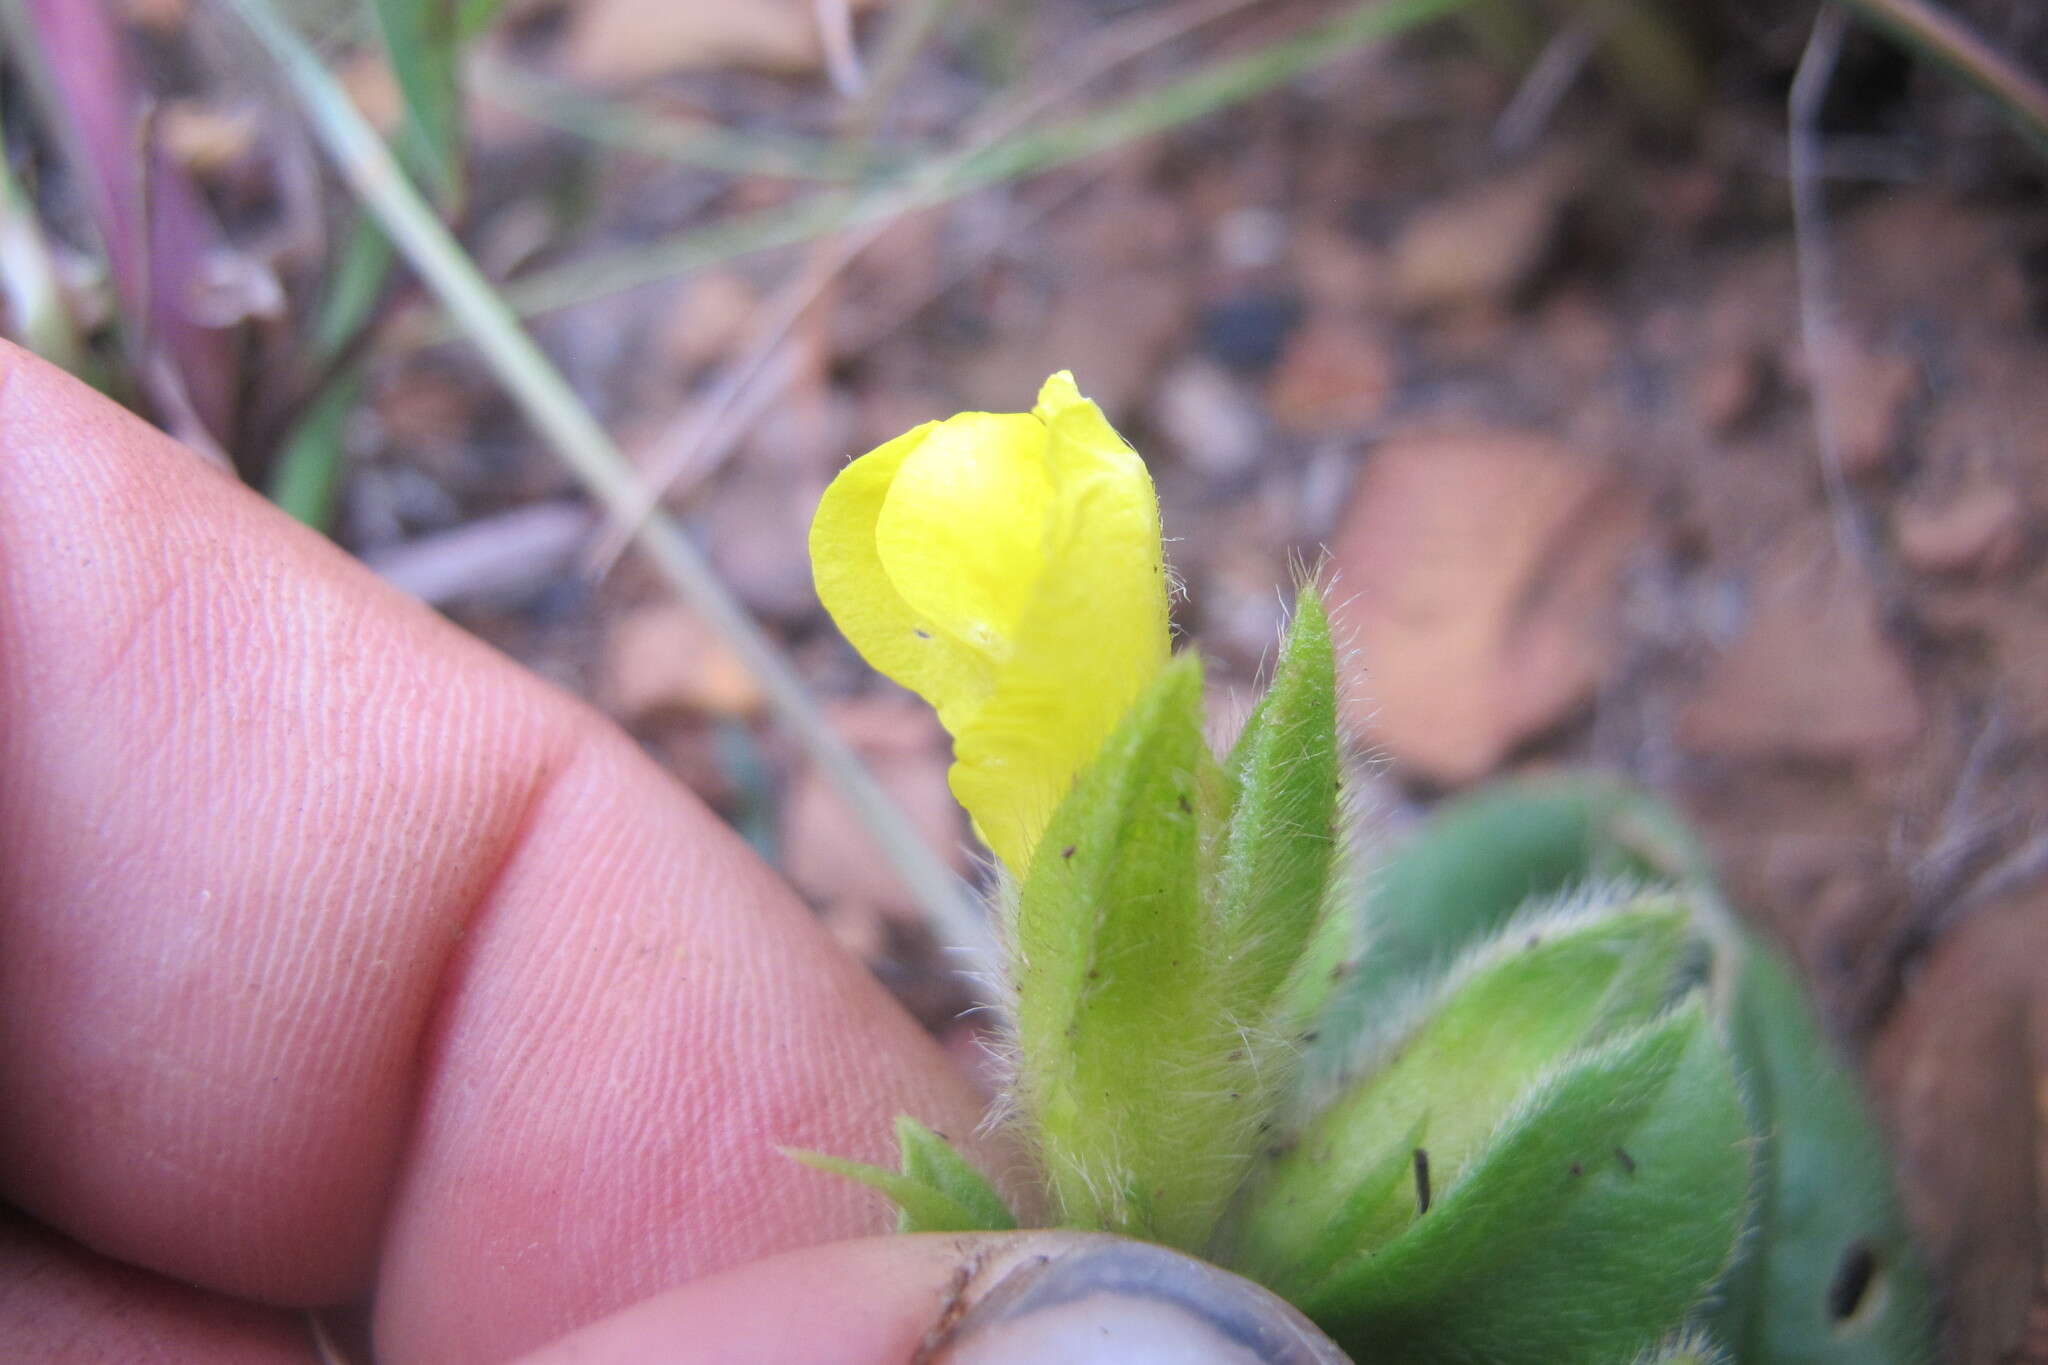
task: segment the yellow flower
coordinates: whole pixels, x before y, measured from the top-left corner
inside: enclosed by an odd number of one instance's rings
[[[1141,460],[1063,371],[1047,380],[1029,414],[966,413],[921,426],[851,462],[827,489],[811,528],[810,547],[819,597],[845,634],[875,668],[929,700],[955,741],[950,786],[985,842],[1019,878],[1056,806],[1169,655],[1167,596],[1156,494]]]

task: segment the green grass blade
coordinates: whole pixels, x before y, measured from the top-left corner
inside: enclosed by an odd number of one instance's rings
[[[405,106],[405,121],[400,136],[401,155],[429,184],[438,202],[447,207],[459,201],[463,183],[463,136],[458,78],[460,35],[457,0],[367,0],[385,45]]]
[[[326,533],[332,526],[344,461],[344,441],[348,418],[360,398],[362,386],[360,372],[352,366],[334,377],[306,410],[273,465],[265,492],[282,510],[307,525]]]

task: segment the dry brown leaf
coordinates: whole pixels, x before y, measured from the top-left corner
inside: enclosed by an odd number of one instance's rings
[[[2028,1327],[2028,1303],[2041,1291],[2044,1268],[2042,1229],[2048,1226],[2048,1112],[2048,897],[2037,892],[1979,912],[1938,943],[1878,1042],[1873,1055],[1874,1080],[1893,1133],[1906,1201],[1921,1242],[1949,1296],[1952,1360],[1977,1362],[2016,1360]]]
[[[1761,567],[1746,628],[1712,664],[1678,719],[1679,740],[1692,750],[1742,758],[1803,757],[1826,759],[1872,758],[1895,752],[1920,734],[1925,716],[1906,662],[1884,629],[1876,597],[1868,581],[1828,548],[1793,538]]]
[[[1379,419],[1386,411],[1398,381],[1398,366],[1390,344],[1381,334],[1360,321],[1319,312],[1293,332],[1268,384],[1267,401],[1275,420],[1289,431],[1310,435],[1356,429]]]
[[[1977,572],[1994,576],[2014,566],[2025,546],[2024,507],[2011,485],[1989,479],[1977,479],[1940,501],[1913,499],[1900,504],[1893,517],[1901,555],[1913,567],[1928,574]]]
[[[1409,221],[1391,247],[1393,290],[1398,303],[1415,310],[1484,302],[1499,302],[1521,285],[1542,259],[1552,240],[1572,177],[1561,162],[1546,162],[1485,183],[1424,209]]]
[[[1335,545],[1339,629],[1358,650],[1364,676],[1352,690],[1354,724],[1405,768],[1447,785],[1477,778],[1496,766],[1515,746],[1551,727],[1589,699],[1614,647],[1613,617],[1622,567],[1645,532],[1645,506],[1638,492],[1607,467],[1578,457],[1539,434],[1469,430],[1409,434],[1389,442],[1370,457]]]

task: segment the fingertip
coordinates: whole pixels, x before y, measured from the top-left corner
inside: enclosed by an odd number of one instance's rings
[[[1293,1307],[1258,1285],[1167,1248],[1096,1234],[1046,1230],[1010,1234],[902,1236],[829,1244],[746,1265],[649,1299],[523,1357],[519,1365],[626,1365],[653,1360],[698,1365],[774,1360],[780,1365],[1029,1365],[1053,1359],[1076,1365],[1127,1365],[1171,1361],[1179,1365],[1348,1365],[1347,1358]]]

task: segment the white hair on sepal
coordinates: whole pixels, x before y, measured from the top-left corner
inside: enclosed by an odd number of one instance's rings
[[[1342,1091],[1380,1067],[1474,977],[1493,965],[1526,950],[1532,937],[1556,937],[1587,926],[1653,893],[1680,895],[1661,885],[1628,878],[1611,878],[1582,884],[1562,892],[1532,897],[1504,920],[1498,930],[1463,950],[1440,969],[1410,981],[1391,994],[1383,1010],[1361,1030],[1346,1061],[1311,1099],[1310,1108],[1296,1120],[1304,1123]],[[1362,951],[1370,956],[1370,939]]]
[[[1688,1328],[1642,1350],[1635,1358],[1631,1365],[1675,1365],[1679,1362],[1686,1362],[1690,1365],[1729,1365],[1731,1358],[1705,1331],[1698,1328]]]

